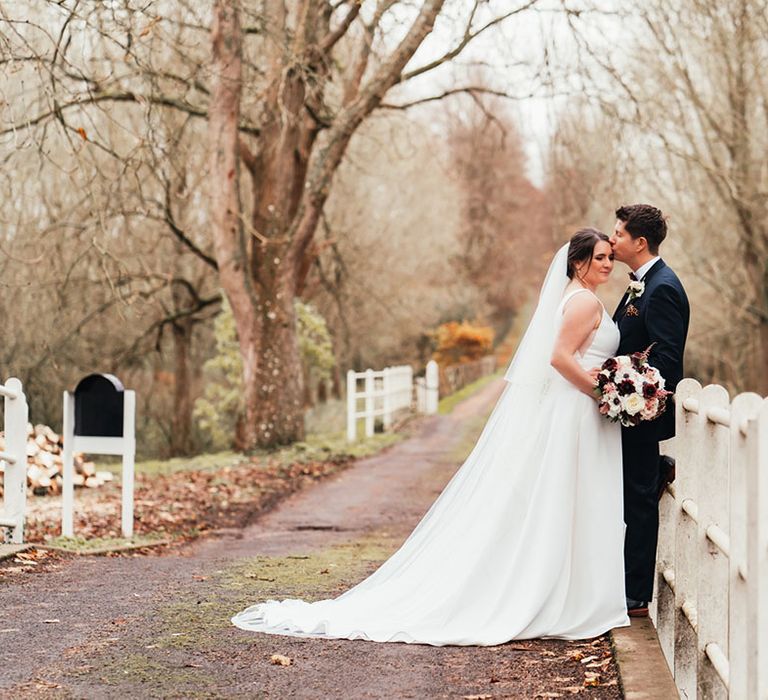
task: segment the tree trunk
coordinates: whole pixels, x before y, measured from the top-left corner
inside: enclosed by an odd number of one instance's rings
[[[278,281],[280,291],[268,289],[264,292],[265,300],[261,314],[260,333],[255,346],[254,362],[246,375],[248,389],[247,396],[254,402],[247,414],[248,422],[252,421],[256,444],[263,446],[287,444],[304,438],[303,401],[303,378],[297,334],[292,280],[283,275]]]
[[[192,418],[192,407],[190,373],[189,363],[193,328],[193,321],[189,318],[183,318],[173,323],[172,332],[174,348],[174,378],[173,411],[170,446],[171,456],[182,456],[190,454],[192,447],[190,443]]]

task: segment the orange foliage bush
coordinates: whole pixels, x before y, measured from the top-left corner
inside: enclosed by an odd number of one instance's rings
[[[472,361],[480,358],[492,352],[494,336],[494,330],[491,326],[478,325],[465,321],[460,322],[452,321],[440,325],[435,332],[437,343],[438,344],[432,358],[441,365],[448,365]]]

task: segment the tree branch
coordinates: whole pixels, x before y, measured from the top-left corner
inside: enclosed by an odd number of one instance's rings
[[[480,3],[479,0],[476,0],[470,16],[464,36],[456,47],[433,61],[420,67],[404,73],[401,76],[399,82],[405,82],[413,78],[428,72],[455,58],[476,38],[489,29],[503,22],[513,16],[529,9],[535,5],[540,0],[529,0],[523,5],[503,15],[498,16],[475,31],[472,31],[471,26],[476,11]]]

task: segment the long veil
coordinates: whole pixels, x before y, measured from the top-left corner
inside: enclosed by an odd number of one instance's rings
[[[508,383],[468,457],[400,548],[370,576],[337,598],[311,602],[295,599],[262,601],[236,614],[231,621],[241,629],[292,636],[361,639],[434,644],[498,644],[514,638],[557,636],[573,639],[593,637],[614,626],[627,624],[624,595],[620,469],[620,433],[599,416],[590,399],[566,382],[547,382],[553,371],[549,364],[557,326],[556,314],[566,285],[567,245],[557,252],[544,282],[533,318],[506,375]],[[611,546],[595,555],[594,542],[605,535]]]
[[[550,360],[555,341],[557,325],[555,320],[557,308],[560,303],[569,280],[567,276],[567,261],[569,244],[567,242],[557,251],[550,266],[541,289],[536,309],[503,379],[513,385],[532,390],[541,389],[552,375]]]

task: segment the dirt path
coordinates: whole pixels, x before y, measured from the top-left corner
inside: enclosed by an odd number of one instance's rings
[[[453,473],[504,385],[499,379],[458,405],[451,414],[423,420],[415,437],[291,497],[251,527],[199,542],[165,556],[71,559],[40,575],[12,578],[0,584],[0,697],[171,698],[365,698],[560,697],[572,694],[605,698],[621,697],[607,639],[590,643],[524,642],[484,649],[297,639],[245,633],[229,625],[229,617],[244,606],[268,596],[328,597],[341,592],[376,568],[404,539]],[[285,667],[269,663],[273,653],[291,657],[293,664]],[[590,674],[597,674],[598,687],[591,687]]]

